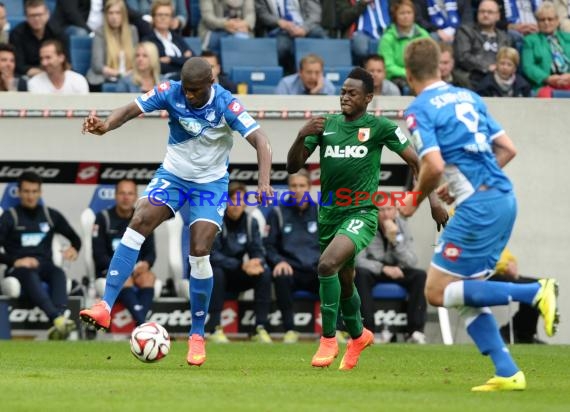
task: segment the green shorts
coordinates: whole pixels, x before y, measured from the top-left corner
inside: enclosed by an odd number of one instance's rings
[[[345,263],[344,267],[354,267],[354,262],[355,258],[362,250],[366,248],[375,236],[378,226],[378,213],[376,208],[368,210],[363,209],[339,218],[338,223],[332,224],[324,224],[319,222],[319,242],[321,253],[326,249],[336,235],[342,234],[351,239],[355,246],[355,254]]]

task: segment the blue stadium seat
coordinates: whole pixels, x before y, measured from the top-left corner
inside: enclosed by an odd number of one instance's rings
[[[319,301],[320,299],[319,295],[310,292],[305,290],[298,290],[294,292],[293,293],[293,299],[296,300],[302,300]]]
[[[278,65],[278,61],[276,47],[276,39],[272,38],[239,39],[229,37],[221,39],[221,54],[220,59],[225,72],[229,73],[231,80],[236,83],[247,83],[250,90],[256,85],[276,86],[283,75],[283,71],[282,67]]]
[[[407,291],[401,286],[395,283],[379,283],[374,286],[372,291],[372,295],[374,299],[394,300],[407,300]]]
[[[73,71],[85,75],[89,69],[91,64],[92,44],[92,38],[85,36],[70,36],[70,43],[69,47],[70,61]]]
[[[377,39],[372,39],[371,41],[370,39],[368,50],[369,54],[379,54],[378,52],[379,40]]]
[[[102,84],[102,90],[100,90],[104,93],[115,93],[117,88],[117,83],[111,82],[106,82]]]
[[[295,38],[295,57],[296,67],[298,67],[303,56],[312,53],[316,54],[322,58],[325,65],[324,69],[326,77],[336,86],[342,84],[348,74],[353,69],[350,40],[346,39],[323,39]]]
[[[199,0],[188,0],[188,16],[189,18],[188,25],[190,28],[193,35],[197,35],[197,30],[201,17],[201,13],[199,4]]]
[[[11,17],[16,16],[22,16],[25,18],[24,0],[3,0],[2,2],[6,6],[7,16]]]
[[[58,0],[45,0],[47,6],[50,11],[50,13],[53,13],[55,9],[57,1]]]
[[[276,86],[270,85],[265,85],[257,84],[253,83],[249,92],[249,94],[257,94],[270,95],[275,94],[275,92]]]
[[[202,52],[202,40],[198,37],[184,37],[185,42],[192,51],[194,56],[200,56]]]
[[[11,31],[18,25],[22,22],[27,20],[25,16],[7,16],[7,21],[9,25]]]
[[[116,204],[114,195],[115,189],[115,185],[97,185],[89,202],[88,208],[81,213],[80,220],[83,234],[82,243],[83,252],[87,258],[85,260],[86,263],[88,276],[94,276],[95,270],[93,261],[90,257],[92,256],[92,231],[96,213],[100,212],[101,210],[109,208]]]

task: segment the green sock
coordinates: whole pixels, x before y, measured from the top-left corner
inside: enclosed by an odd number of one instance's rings
[[[362,318],[360,310],[361,302],[360,297],[355,287],[352,296],[348,298],[340,300],[340,306],[342,313],[343,318],[348,332],[352,338],[358,338],[362,334],[363,328]]]
[[[329,338],[335,336],[336,332],[337,315],[338,313],[340,297],[340,284],[338,274],[335,274],[331,276],[319,276],[319,280],[320,284],[319,293],[321,301],[322,332],[323,336]]]

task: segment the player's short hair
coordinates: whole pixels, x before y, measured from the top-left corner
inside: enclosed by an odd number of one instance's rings
[[[212,69],[210,64],[206,60],[202,58],[197,56],[193,56],[186,60],[182,68],[181,73],[181,77],[182,83],[193,81],[203,81],[212,79]]]
[[[357,80],[361,80],[363,84],[363,90],[368,94],[372,94],[374,90],[374,81],[372,75],[362,67],[356,67],[348,74],[347,79],[349,78]]]
[[[310,53],[302,57],[299,63],[299,70],[302,70],[304,66],[308,64],[319,63],[321,66],[321,68],[324,68],[324,62],[322,58],[316,54],[312,53]]]
[[[21,174],[18,179],[17,183],[18,189],[22,189],[21,188],[23,182],[36,183],[40,185],[41,186],[43,182],[42,178],[37,173],[29,171],[26,171]]]
[[[382,55],[376,54],[369,54],[364,58],[362,63],[362,67],[366,67],[366,66],[369,62],[374,61],[381,62],[385,67],[385,60]]]
[[[229,183],[228,190],[228,197],[231,198],[235,193],[240,192],[244,193],[248,190],[246,186],[243,182],[239,181],[233,181]]]
[[[404,56],[405,66],[414,79],[421,81],[436,77],[438,76],[440,55],[440,49],[437,43],[432,38],[420,38],[409,43],[405,50]]]
[[[520,62],[520,56],[518,52],[515,48],[509,47],[501,47],[498,52],[496,58],[497,63],[502,59],[507,59],[511,61],[516,67],[518,67]]]
[[[297,172],[290,174],[289,173],[288,181],[293,177],[300,176],[306,178],[310,186],[311,182],[310,175],[306,168],[302,168],[297,171]]]
[[[393,22],[397,21],[396,20],[396,14],[399,9],[403,6],[407,6],[411,8],[415,17],[415,8],[414,4],[412,0],[395,0],[390,7],[390,14]]]

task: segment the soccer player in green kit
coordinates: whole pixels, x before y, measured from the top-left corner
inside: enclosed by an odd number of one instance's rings
[[[323,194],[330,194],[331,199],[323,195],[318,219],[321,254],[318,266],[322,322],[322,334],[319,347],[311,362],[314,367],[328,367],[338,355],[338,345],[335,336],[339,305],[348,331],[351,337],[340,365],[339,370],[349,370],[355,367],[361,352],[374,341],[374,334],[363,327],[360,311],[360,298],[354,285],[354,257],[369,244],[378,229],[377,208],[373,201],[373,194],[378,191],[381,151],[384,146],[397,153],[412,169],[416,177],[419,171],[419,160],[409,141],[395,123],[383,117],[376,117],[367,113],[367,107],[373,97],[373,77],[362,68],[355,68],[349,74],[342,87],[340,95],[341,114],[313,118],[300,130],[288,154],[287,167],[289,173],[297,172],[316,148],[320,146],[321,188]],[[433,217],[439,226],[446,223],[448,215],[435,196],[430,196]]]

